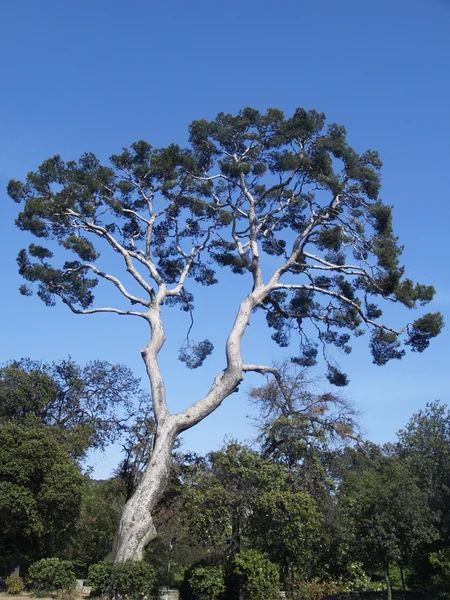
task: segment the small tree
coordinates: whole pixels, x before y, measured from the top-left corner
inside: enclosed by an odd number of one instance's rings
[[[47,428],[37,426],[33,428],[11,422],[0,424],[0,538],[12,559],[12,572],[18,575],[21,552],[33,553],[37,547],[46,548],[47,552],[56,552],[65,545],[79,515],[82,490],[84,479],[80,472],[80,468],[55,439]]]
[[[163,494],[169,478],[172,446],[177,436],[209,415],[235,390],[247,372],[274,372],[269,367],[243,362],[241,343],[253,312],[262,311],[278,345],[288,346],[291,334],[298,333],[300,344],[294,360],[304,366],[315,364],[319,347],[323,348],[329,382],[344,386],[348,381],[326,350],[331,345],[350,353],[350,337],[372,330],[370,346],[376,365],[403,357],[402,340],[414,350],[422,352],[443,327],[441,314],[427,314],[398,329],[383,322],[377,300],[399,302],[410,308],[430,302],[435,289],[404,279],[400,247],[392,229],[391,208],[379,200],[381,160],[375,151],[359,154],[347,144],[345,128],[333,124],[326,127],[324,114],[299,108],[289,119],[278,109],[269,109],[264,115],[249,107],[234,115],[220,113],[214,121],[198,120],[190,126],[190,146],[184,150],[173,144],[160,150],[141,140],[111,159],[111,166],[103,166],[93,154],[84,154],[79,161],[64,162],[58,155],[46,161],[23,182],[11,181],[7,187],[11,198],[24,204],[16,224],[48,244],[33,244],[18,254],[19,271],[28,283],[20,288],[28,296],[36,283],[38,296],[49,306],[58,298],[76,314],[111,313],[141,319],[150,330],[150,338],[142,353],[150,381],[156,426],[152,454],[143,477],[124,509],[114,546],[115,561],[141,558],[144,548],[156,534],[151,514]],[[163,316],[174,304],[193,315],[195,283],[208,286],[217,283],[215,265],[247,277],[247,288],[237,303],[225,347],[226,362],[205,396],[178,414],[169,413],[158,357],[165,340]],[[194,343],[188,336],[179,356],[189,369],[199,367],[214,348],[209,339]],[[113,286],[127,304],[95,305],[94,289],[99,282]],[[99,258],[105,248],[121,259],[129,280],[111,271],[111,262]],[[72,253],[71,259],[60,262],[60,248]]]
[[[341,501],[354,534],[354,545],[356,557],[364,559],[368,565],[377,565],[383,569],[386,585],[388,600],[392,599],[392,594],[389,568],[393,563],[405,567],[418,546],[431,543],[439,536],[436,527],[436,515],[429,509],[427,493],[420,488],[414,474],[409,469],[407,465],[396,457],[380,455],[372,460],[366,459],[362,462],[363,470],[355,469],[345,475],[340,487]]]
[[[294,573],[299,577],[310,579],[319,549],[319,536],[321,532],[321,518],[315,502],[312,498],[301,492],[285,491],[275,491],[262,494],[255,502],[254,508],[249,518],[252,538],[260,550],[266,553],[270,559],[280,565],[284,582],[293,578]]]

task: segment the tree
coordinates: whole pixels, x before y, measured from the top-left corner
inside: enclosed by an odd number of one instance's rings
[[[376,456],[356,456],[353,466],[344,475],[340,485],[340,501],[350,523],[354,538],[353,542],[357,558],[365,560],[368,565],[377,565],[383,568],[389,600],[392,596],[389,568],[393,563],[399,565],[401,569],[409,564],[417,548],[422,544],[432,542],[438,535],[436,528],[436,515],[429,509],[427,494],[419,486],[415,474],[409,469],[409,465],[394,456],[387,456],[380,453]],[[350,456],[356,451],[349,451]]]
[[[223,552],[227,549],[230,558],[240,551],[241,539],[245,537],[248,546],[249,526],[249,516],[254,511],[257,498],[266,492],[288,488],[285,470],[278,465],[272,464],[260,456],[254,450],[232,441],[219,451],[209,453],[207,460],[199,463],[185,478],[181,494],[183,506],[182,511],[182,518],[191,534],[200,542]]]
[[[80,508],[80,513],[72,529],[72,535],[66,541],[63,556],[86,568],[105,559],[111,549],[112,543],[119,518],[125,502],[126,494],[124,482],[117,477],[104,481],[87,480],[83,487]]]
[[[314,567],[317,562],[320,546],[319,540],[322,528],[321,517],[314,499],[303,492],[283,491],[270,491],[262,494],[256,498],[252,513],[249,517],[252,537],[258,548],[267,554],[271,561],[279,565],[283,583],[291,584],[295,575],[305,579],[312,577]]]
[[[22,359],[10,362],[0,368],[0,423],[12,421],[30,425],[38,423],[47,428],[72,456],[78,459],[83,458],[89,448],[99,448],[104,449],[107,444],[117,440],[130,426],[130,421],[139,408],[136,404],[136,399],[139,395],[139,380],[134,377],[129,369],[122,365],[115,365],[99,360],[90,362],[82,368],[70,359],[49,364],[29,359]],[[145,398],[141,395],[141,405],[145,403]]]
[[[81,495],[84,479],[77,464],[54,438],[49,430],[39,425],[31,427],[14,422],[0,424],[0,537],[12,560],[12,570],[18,575],[21,553],[34,553],[38,548],[42,552],[54,553],[63,548],[80,512]]]
[[[430,544],[423,544],[417,553],[414,563],[414,578],[416,585],[428,586],[433,578],[435,569],[431,557],[444,555],[449,552],[450,546],[450,412],[447,406],[436,401],[427,404],[425,408],[413,416],[404,429],[398,432],[398,442],[394,448],[395,453],[404,461],[408,463],[411,472],[415,474],[419,485],[427,497],[429,507],[436,515],[438,520],[436,527],[440,536]]]
[[[183,149],[174,144],[158,150],[141,140],[111,159],[111,166],[103,166],[91,152],[66,163],[58,155],[47,160],[23,182],[11,180],[7,192],[17,202],[25,203],[16,225],[48,244],[32,244],[18,255],[19,272],[29,283],[20,287],[23,294],[30,295],[36,283],[38,296],[49,306],[58,298],[76,314],[113,313],[142,319],[150,329],[150,338],[142,353],[151,385],[155,427],[152,456],[137,488],[125,506],[114,547],[115,561],[140,558],[147,543],[157,534],[150,514],[163,494],[169,478],[172,446],[177,436],[206,417],[234,392],[247,372],[269,373],[268,366],[244,363],[240,344],[254,311],[264,311],[276,343],[287,347],[292,332],[299,333],[300,347],[294,361],[303,366],[315,364],[320,344],[327,364],[327,376],[333,385],[346,385],[347,379],[326,351],[330,345],[350,353],[350,336],[372,330],[370,345],[375,363],[380,365],[403,356],[402,340],[415,351],[423,351],[444,326],[441,314],[426,314],[397,330],[382,322],[377,299],[403,303],[408,309],[431,301],[435,289],[405,279],[400,257],[402,251],[392,230],[391,208],[379,200],[381,160],[375,151],[359,154],[347,144],[345,128],[333,124],[326,127],[324,114],[298,108],[290,119],[277,109],[269,109],[264,115],[249,107],[234,115],[220,113],[214,121],[199,120],[191,123],[189,148]],[[205,396],[175,415],[169,412],[158,356],[165,340],[163,313],[175,304],[193,316],[195,283],[210,286],[217,282],[214,265],[247,275],[248,287],[236,308],[235,318],[225,343],[226,362]],[[189,369],[199,367],[214,348],[208,339],[195,343],[188,336],[179,356]],[[94,290],[99,282],[113,286],[129,304],[102,306],[95,305]],[[101,261],[100,250],[107,248],[121,259],[129,280],[110,271],[111,263]],[[75,256],[61,264],[59,249],[55,254],[52,239]]]

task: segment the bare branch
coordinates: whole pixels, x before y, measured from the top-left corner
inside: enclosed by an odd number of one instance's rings
[[[133,304],[140,304],[143,306],[148,307],[150,303],[143,299],[135,296],[128,292],[119,279],[109,274],[104,272],[99,269],[94,265],[89,263],[85,263],[74,269],[66,269],[65,272],[68,273],[80,271],[84,269],[90,269],[97,275],[113,283],[126,298]]]
[[[148,321],[145,313],[134,311],[128,311],[110,307],[97,308],[87,309],[78,309],[68,300],[62,294],[55,290],[51,291],[56,294],[60,297],[64,304],[68,306],[73,313],[78,314],[86,314],[107,313],[111,313],[121,315],[131,316],[135,316],[140,317]]]

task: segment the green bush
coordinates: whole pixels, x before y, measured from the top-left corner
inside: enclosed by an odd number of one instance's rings
[[[245,600],[279,600],[280,591],[279,584],[279,571],[278,567],[257,550],[245,550],[236,555],[233,565],[233,577],[239,585],[240,591]]]
[[[224,572],[220,567],[208,566],[202,567],[200,566],[193,569],[188,581],[193,594],[200,600],[215,600],[225,592]]]
[[[91,565],[88,570],[88,577],[89,583],[92,588],[93,595],[100,595],[104,596],[107,595],[111,588],[111,583],[113,566],[113,562],[102,562]]]
[[[446,548],[430,554],[429,557],[430,563],[434,570],[434,572],[431,578],[431,588],[435,595],[440,600],[445,600],[450,599],[450,548]]]
[[[115,597],[119,597],[125,596],[131,600],[139,600],[144,597],[155,597],[156,577],[156,571],[147,563],[135,561],[127,561],[113,566],[111,574],[111,590],[110,594]]]
[[[73,565],[71,561],[61,560],[57,558],[47,558],[32,564],[29,569],[28,578],[32,588],[38,591],[50,591],[69,590],[74,588],[76,584],[76,578]]]
[[[24,590],[24,582],[21,577],[12,575],[7,578],[5,582],[6,586],[6,592],[9,594],[16,595],[20,593]]]
[[[342,591],[382,591],[385,589],[385,585],[381,582],[373,581],[370,576],[364,571],[362,563],[358,562],[354,562],[347,565],[347,566],[345,575],[340,578],[338,583],[342,586]]]

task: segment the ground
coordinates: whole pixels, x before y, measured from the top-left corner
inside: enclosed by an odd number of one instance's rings
[[[37,600],[36,596],[25,592],[20,594],[14,595],[8,594],[3,591],[0,595],[0,600]],[[80,592],[74,592],[70,597],[74,600],[84,600],[90,596]],[[54,600],[58,597],[56,593],[50,596],[40,597],[39,596],[39,600]],[[66,596],[63,596],[62,600],[66,600]]]

